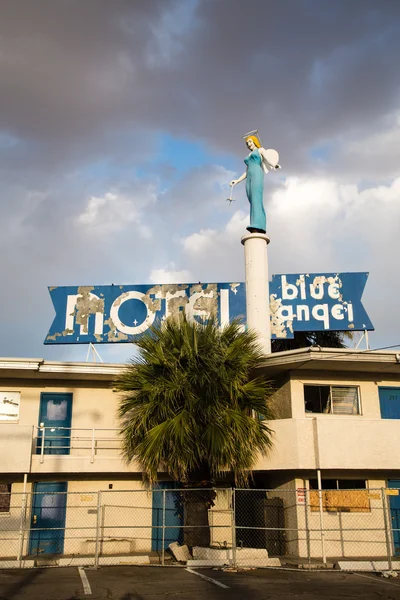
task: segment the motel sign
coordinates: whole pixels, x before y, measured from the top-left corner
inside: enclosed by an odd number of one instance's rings
[[[199,321],[214,313],[222,326],[234,318],[241,318],[245,323],[246,307],[245,283],[240,282],[224,283],[204,283],[145,285],[117,285],[49,287],[49,291],[56,313],[44,344],[114,343],[133,342],[146,332],[153,324],[182,311]],[[361,302],[361,298],[369,273],[357,273],[342,273],[274,275],[270,284],[271,337],[276,339],[291,338],[296,331],[354,331],[373,330],[373,326]]]

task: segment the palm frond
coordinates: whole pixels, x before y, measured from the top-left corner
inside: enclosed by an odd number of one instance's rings
[[[234,320],[221,330],[215,317],[203,323],[192,322],[183,314],[178,318],[174,317],[154,326],[138,342],[139,355],[115,381],[115,390],[121,394],[118,411],[124,457],[128,462],[137,459],[148,481],[154,481],[159,470],[166,470],[176,480],[183,482],[195,479],[197,473],[209,472],[209,478],[217,478],[221,473],[232,472],[237,481],[244,485],[248,479],[250,470],[259,454],[271,449],[273,433],[266,423],[274,417],[268,401],[274,390],[264,376],[255,376],[255,369],[264,357],[258,344],[256,334],[249,330],[244,331],[239,320]]]

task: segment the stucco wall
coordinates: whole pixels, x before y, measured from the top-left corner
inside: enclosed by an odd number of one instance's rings
[[[380,419],[379,387],[400,387],[400,377],[391,376],[387,378],[371,374],[329,372],[322,371],[320,372],[294,373],[291,376],[292,411],[294,418],[303,418],[306,414],[304,408],[304,385],[320,385],[359,386],[361,410],[361,415],[366,418],[373,419]],[[328,417],[331,415],[320,415],[323,417]],[[338,363],[338,372],[341,366]]]
[[[140,482],[134,481],[114,482],[112,491],[107,489],[108,483],[101,481],[70,482],[68,488],[68,497],[66,527],[66,537],[64,547],[64,554],[94,554],[96,536],[98,491],[102,490],[100,494],[100,504],[99,525],[100,545],[99,550],[101,554],[112,554],[138,552],[147,552],[151,551],[152,495],[150,491],[145,490]]]
[[[11,557],[16,559],[20,548],[25,555],[27,552],[29,541],[29,535],[25,533],[22,539],[21,534],[21,526],[22,522],[21,517],[24,511],[22,509],[25,496],[26,518],[26,523],[30,523],[31,509],[31,498],[30,493],[33,485],[28,484],[26,490],[27,494],[23,494],[23,483],[13,483],[12,487],[12,491],[10,499],[10,511],[7,513],[0,513],[0,557]]]
[[[299,534],[297,521],[296,488],[301,486],[300,480],[295,479],[279,485],[272,491],[267,491],[267,498],[281,498],[283,501],[283,530],[280,531],[283,541],[284,555],[296,556],[298,552],[299,538]],[[274,526],[278,528],[278,523]]]
[[[108,384],[101,384],[81,382],[72,382],[68,385],[57,385],[49,381],[36,382],[21,380],[17,386],[14,381],[6,382],[2,381],[1,391],[21,391],[20,411],[18,423],[0,422],[0,448],[1,456],[7,456],[7,460],[2,459],[0,468],[2,472],[15,473],[30,472],[31,449],[35,444],[39,415],[40,398],[41,392],[73,393],[72,410],[72,428],[77,430],[72,434],[83,439],[75,442],[69,456],[46,456],[44,463],[40,463],[40,457],[33,455],[32,460],[33,472],[39,473],[88,471],[99,472],[111,470],[120,471],[138,471],[133,464],[129,469],[120,461],[118,443],[111,438],[117,438],[117,431],[102,431],[96,433],[96,437],[103,437],[100,445],[108,447],[104,449],[96,448],[96,456],[104,461],[99,460],[96,466],[90,464],[91,429],[118,429],[116,414],[118,401],[117,395],[109,388]],[[84,457],[74,462],[70,459],[73,457]],[[109,457],[115,459],[109,463]]]
[[[276,379],[273,383],[275,390],[269,401],[276,419],[289,419],[292,417],[291,398],[291,383],[288,377],[280,378]]]
[[[272,421],[268,424],[273,431],[273,446],[266,456],[260,455],[255,465],[255,470],[276,470],[311,469],[315,468],[314,436],[312,420],[304,419],[285,419]]]
[[[32,426],[7,423],[0,423],[0,473],[27,473],[30,471],[33,437],[32,438],[33,430]]]
[[[99,550],[102,554],[116,554],[136,552],[147,552],[151,551],[152,523],[152,493],[144,489],[140,481],[113,481],[113,490],[108,490],[108,480],[101,481],[69,481],[68,487],[64,545],[64,554],[94,554],[97,522],[98,493],[101,489],[99,524],[100,545]],[[32,515],[32,496],[33,484],[27,485],[26,504],[25,532],[22,547],[20,534],[23,496],[23,483],[12,484],[11,505],[9,513],[0,513],[0,557],[17,558],[20,546],[25,556],[29,551],[29,531]]]
[[[40,396],[42,392],[73,393],[72,418],[72,428],[118,428],[118,423],[116,418],[117,396],[107,384],[88,383],[83,381],[77,382],[50,382],[46,380],[40,381],[20,380],[17,385],[15,381],[6,382],[2,381],[0,391],[21,391],[21,397],[19,425],[24,426],[38,426]],[[8,423],[1,423],[1,427],[7,427]]]
[[[395,420],[384,420],[380,419],[379,386],[388,387],[400,386],[400,378],[377,379],[371,375],[336,374],[324,372],[291,374],[291,380],[283,383],[274,396],[273,403],[277,409],[277,415],[283,417],[269,423],[274,432],[274,447],[267,457],[258,457],[255,470],[348,469],[396,469],[398,465],[397,457],[400,452],[400,422]],[[1,391],[21,391],[21,403],[19,423],[0,423],[0,453],[8,459],[3,459],[1,469],[3,473],[28,473],[32,462],[32,472],[39,474],[88,472],[97,473],[112,472],[139,472],[139,467],[134,464],[127,466],[121,459],[117,439],[117,431],[97,431],[119,427],[116,416],[118,397],[105,383],[72,382],[58,386],[54,382],[22,380],[17,385],[15,381],[2,381]],[[35,454],[31,456],[31,431],[38,423],[40,395],[41,391],[54,392],[69,392],[73,394],[72,424],[75,436],[80,435],[86,438],[83,443],[74,443],[69,456],[47,455],[43,461]],[[339,385],[359,385],[362,415],[330,415],[305,413],[303,384],[330,384]],[[96,444],[95,461],[91,458],[90,440],[92,427],[97,429],[96,437],[103,437],[102,444],[109,448],[100,448],[101,444]],[[79,428],[89,430],[79,432]]]

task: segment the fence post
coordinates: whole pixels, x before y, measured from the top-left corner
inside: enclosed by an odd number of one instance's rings
[[[166,502],[166,491],[167,490],[163,489],[163,505],[162,516],[163,514],[162,521],[162,566],[165,566],[165,530]]]
[[[236,504],[235,499],[236,501],[235,492],[236,492],[235,488],[231,488],[231,517],[232,539],[232,566],[236,568],[237,559],[236,554]]]
[[[326,564],[325,541],[324,521],[323,516],[323,510],[322,491],[322,487],[321,474],[320,469],[317,470],[318,486],[319,507],[320,525],[321,543],[322,557],[323,563]]]
[[[91,457],[90,462],[92,463],[94,462],[95,446],[95,430],[93,427],[92,432],[91,449]]]
[[[308,488],[305,491],[305,521],[306,535],[306,539],[308,559],[308,562],[310,565],[311,561],[311,549],[310,526],[309,518],[310,508],[310,501],[309,496],[310,492]]]
[[[386,543],[387,550],[388,564],[388,570],[392,570],[392,556],[391,543],[390,522],[388,512],[388,506],[386,492],[385,488],[381,488],[382,502],[383,511]]]
[[[95,557],[94,566],[97,568],[99,565],[100,540],[101,517],[101,489],[97,494],[97,509],[96,530],[95,553]]]
[[[22,497],[21,502],[21,513],[20,522],[19,543],[19,547],[17,560],[20,562],[20,568],[22,568],[22,562],[24,539],[26,518],[27,496],[27,474],[24,474],[24,484]]]

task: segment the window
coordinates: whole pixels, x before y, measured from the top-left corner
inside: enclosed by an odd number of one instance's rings
[[[305,413],[317,413],[334,414],[351,415],[360,414],[359,405],[358,386],[311,385],[304,385]]]
[[[370,512],[370,507],[368,493],[365,480],[330,480],[326,479],[321,481],[322,493],[322,502],[323,510],[329,512]],[[319,501],[318,484],[317,480],[309,480],[310,494],[310,510],[319,512]]]
[[[8,392],[2,391],[0,394],[0,422],[5,422],[9,421],[13,422],[18,421],[19,416],[20,398],[20,392]]]
[[[11,484],[0,484],[0,513],[6,513],[10,512],[11,487]]]

